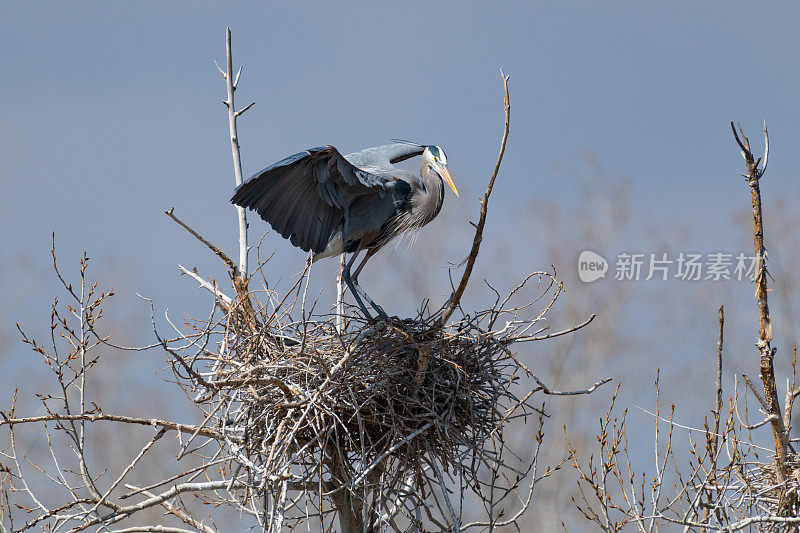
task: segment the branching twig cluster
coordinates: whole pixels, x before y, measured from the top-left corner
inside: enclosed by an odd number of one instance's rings
[[[198,476],[202,476],[213,463],[189,470],[151,485],[149,496],[129,505],[125,500],[140,493],[121,494],[126,477],[139,466],[156,443],[168,432],[183,435],[199,434],[208,439],[222,438],[215,429],[156,419],[105,413],[88,395],[89,376],[99,361],[99,348],[111,345],[109,336],[98,332],[104,303],[114,293],[98,291],[97,283],[89,283],[86,275],[90,260],[84,253],[80,263],[80,285],[76,288],[63,277],[57,263],[53,245],[53,267],[68,297],[66,307],[56,299],[51,308],[49,341],[42,342],[30,337],[20,328],[23,341],[37,353],[56,378],[58,386],[55,392],[38,394],[45,415],[19,418],[16,414],[16,392],[10,409],[1,413],[0,426],[8,429],[9,449],[1,451],[0,531],[23,531],[28,529],[81,531],[94,526],[107,527],[154,507],[174,505],[170,501],[184,493],[214,487],[207,475],[203,482],[193,482]],[[109,422],[124,428],[151,427],[154,431],[145,441],[141,449],[118,473],[112,474],[105,468],[95,472],[87,458],[91,453],[87,448],[87,423]],[[36,461],[17,445],[17,429],[28,424],[40,424],[51,464]],[[40,494],[34,481],[36,472],[49,484],[47,494],[60,493],[54,505]],[[15,519],[15,510],[24,510],[24,519]],[[56,439],[56,434],[65,438],[66,446]],[[75,454],[64,454],[71,449]]]
[[[774,449],[758,445],[752,431],[770,422],[769,416],[751,422],[747,408],[749,388],[742,395],[743,378],[735,381],[733,395],[725,402],[720,399],[701,427],[685,426],[674,421],[674,404],[668,415],[662,414],[660,404],[660,382],[656,378],[656,409],[643,412],[654,419],[653,466],[650,474],[639,473],[632,464],[626,427],[627,410],[618,416],[615,393],[611,406],[601,421],[597,451],[586,460],[579,460],[580,452],[571,446],[572,464],[578,476],[579,495],[575,500],[578,509],[586,518],[605,531],[653,531],[665,525],[680,525],[687,531],[740,531],[755,528],[759,531],[785,531],[800,522],[794,513],[783,513],[785,498],[800,490],[800,459],[791,453],[786,465],[790,475],[788,481],[780,481],[773,461]],[[676,432],[688,432],[688,448],[684,454],[675,449],[674,438]],[[724,412],[717,425],[716,412]]]
[[[757,261],[755,275],[758,327],[757,347],[760,355],[761,391],[745,373],[734,381],[734,392],[725,405],[722,384],[724,311],[719,309],[716,388],[712,422],[706,417],[702,429],[683,426],[674,422],[673,413],[663,419],[658,407],[659,383],[656,379],[657,408],[652,415],[655,422],[654,472],[651,478],[637,474],[631,465],[625,428],[626,410],[619,419],[615,414],[616,395],[602,422],[598,437],[599,457],[590,456],[587,462],[581,462],[575,449],[570,446],[581,495],[576,504],[585,517],[606,531],[617,531],[629,527],[644,532],[665,524],[679,524],[687,531],[737,531],[754,528],[760,531],[798,531],[798,492],[800,488],[800,456],[793,450],[790,432],[794,402],[800,392],[796,384],[796,349],[792,359],[792,373],[787,382],[783,409],[779,401],[773,362],[776,351],[771,345],[772,329],[768,303],[766,257],[760,184],[767,165],[769,141],[765,125],[764,132],[765,149],[763,159],[754,157],[745,133],[731,122],[733,134],[745,161],[752,202],[754,242]],[[688,463],[673,447],[673,431],[689,430]],[[766,424],[771,427],[774,439],[770,446],[757,445],[753,432]],[[747,394],[753,395],[763,419],[750,423]],[[668,433],[663,435],[663,424],[668,424]]]

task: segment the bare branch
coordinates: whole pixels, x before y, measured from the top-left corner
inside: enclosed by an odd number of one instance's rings
[[[509,77],[504,75],[502,68],[500,71],[504,93],[504,107],[505,119],[499,154],[492,174],[483,197],[480,201],[480,216],[473,241],[472,247],[467,259],[465,268],[458,286],[451,296],[447,306],[439,317],[439,323],[443,324],[447,322],[460,303],[461,298],[466,288],[479,252],[481,242],[486,219],[488,201],[503,158],[509,133],[510,115],[510,104],[508,86]]]
[[[165,214],[205,245],[226,264],[229,269],[232,276],[235,276],[238,270],[236,264],[222,251],[218,245],[213,245],[193,229],[178,218],[174,213],[174,207],[164,212]]]
[[[199,283],[200,287],[205,289],[212,293],[215,297],[224,302],[228,306],[232,305],[233,300],[216,287],[216,284],[210,283],[202,277],[195,271],[191,271],[179,264],[178,267],[182,274],[188,275],[194,279]]]
[[[774,437],[776,470],[779,482],[785,482],[788,476],[787,462],[788,433],[784,424],[782,409],[778,398],[773,361],[776,349],[771,347],[772,327],[768,302],[766,251],[764,244],[764,234],[760,180],[764,176],[765,167],[759,167],[760,159],[755,159],[748,140],[739,125],[739,135],[731,121],[734,137],[741,150],[746,163],[748,183],[750,187],[753,216],[754,249],[756,256],[756,296],[759,321],[757,347],[760,353],[760,375],[764,389],[765,396],[762,402],[770,419]],[[768,158],[769,142],[765,122],[764,127],[764,138],[765,142],[764,161]],[[787,505],[791,505],[797,496],[792,496],[787,499]]]
[[[190,425],[177,423],[165,420],[140,418],[101,413],[93,414],[75,414],[74,415],[54,414],[31,417],[19,418],[9,418],[4,415],[2,420],[0,420],[0,427],[5,425],[10,426],[51,421],[89,421],[93,422],[104,421],[136,425],[161,427],[168,430],[178,431],[182,433],[191,434],[197,431],[197,427]],[[206,428],[200,430],[197,434],[221,440],[222,436],[219,432]]]
[[[255,105],[256,101],[253,101],[244,108],[240,110],[236,111],[235,115],[238,117],[245,113],[248,110]]]
[[[227,98],[225,102],[228,109],[228,116],[229,128],[236,186],[240,186],[243,182],[243,177],[236,119],[238,115],[235,107],[234,93],[241,69],[233,80],[233,68],[231,38],[231,29],[226,27],[226,68],[225,77],[227,89]],[[244,207],[236,206],[239,224],[239,244],[240,250],[238,276],[241,280],[248,280],[248,257],[249,249],[248,245],[246,213]],[[250,104],[243,112],[254,104]]]

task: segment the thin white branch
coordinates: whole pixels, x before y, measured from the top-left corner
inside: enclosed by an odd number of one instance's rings
[[[172,514],[188,524],[205,533],[215,533],[217,531],[194,518],[172,502],[166,501],[161,503],[162,507],[164,507],[168,514]],[[145,495],[152,498],[155,497],[155,494],[131,485],[126,485],[127,488],[140,491]]]
[[[135,526],[122,529],[114,530],[110,533],[132,533],[145,532],[168,533],[195,533],[194,531],[181,528],[158,525],[152,526]]]
[[[336,324],[339,335],[345,331],[346,326],[344,314],[344,302],[343,297],[344,293],[343,278],[343,274],[346,263],[345,254],[341,254],[340,259],[340,267],[337,276],[336,310],[337,316]]]
[[[591,386],[587,388],[578,390],[562,391],[553,390],[539,379],[536,375],[531,373],[531,377],[535,380],[545,394],[557,396],[569,396],[590,394],[599,387],[611,381],[611,377],[604,378],[596,382]]]
[[[763,176],[767,168],[769,151],[769,141],[766,121],[765,118],[763,124],[764,142],[765,146],[763,158],[761,168],[759,172],[759,178]]]
[[[230,483],[228,480],[211,481],[194,483],[185,483],[174,485],[169,489],[162,493],[144,500],[134,505],[128,507],[124,507],[120,512],[128,515],[153,506],[161,504],[180,494],[188,492],[196,493],[226,489]],[[232,488],[243,488],[247,485],[241,482],[233,482]]]
[[[256,101],[253,101],[244,108],[240,110],[236,111],[235,116],[238,117],[243,114],[248,110],[255,105]]]
[[[227,98],[225,102],[228,110],[229,128],[236,187],[240,186],[243,182],[243,177],[236,119],[238,115],[235,106],[234,92],[239,79],[240,69],[234,81],[233,76],[233,69],[231,39],[231,29],[226,27],[226,70],[225,77],[227,89]],[[238,276],[245,281],[248,276],[248,254],[249,250],[248,243],[246,213],[244,207],[236,206],[239,225],[239,243],[240,251]],[[251,103],[245,110],[253,105]]]
[[[209,282],[195,272],[189,270],[179,264],[178,267],[182,274],[188,275],[197,281],[200,287],[209,291],[226,304],[231,306],[233,300],[217,288],[216,285]]]
[[[516,343],[523,342],[537,341],[544,340],[568,334],[578,330],[586,326],[593,321],[597,314],[592,314],[587,320],[577,325],[567,329],[553,333],[541,336],[527,336],[509,339]]]
[[[707,431],[706,429],[683,425],[672,420],[670,420],[650,411],[639,406],[634,406],[638,409],[649,415],[669,424],[672,426],[691,431],[691,432],[702,433],[705,435],[714,436],[724,438],[726,434],[714,434]],[[775,451],[768,448],[750,443],[749,443],[749,446],[764,452]],[[762,421],[753,427],[757,428],[772,420],[768,418]],[[739,440],[733,438],[734,442],[739,442]]]
[[[104,504],[113,491],[122,481],[125,477],[136,465],[139,461],[156,442],[166,433],[167,429],[162,426],[156,433],[145,445],[137,455],[127,466],[87,514],[90,515],[96,511],[100,506]]]
[[[213,61],[216,67],[220,73],[223,79],[227,78],[226,77],[226,73],[222,69],[216,60],[214,59]]]
[[[184,443],[179,452],[175,460],[178,461],[185,455],[186,451],[195,438],[198,434],[205,426],[211,419],[216,412],[222,407],[225,400],[223,399],[210,411],[203,421],[192,434],[185,444]]]

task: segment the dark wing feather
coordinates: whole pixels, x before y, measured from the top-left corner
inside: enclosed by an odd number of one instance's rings
[[[255,211],[280,234],[305,251],[323,252],[335,229],[341,224],[352,199],[372,193],[380,192],[394,185],[390,171],[382,169],[365,170],[352,164],[331,145],[311,149],[291,156],[257,173],[237,188],[231,200],[235,204]]]
[[[309,191],[308,184],[302,183],[295,187],[288,188],[284,194],[280,195],[275,195],[278,199],[272,208],[276,214],[273,225],[274,229],[283,235],[287,234],[287,227],[294,227],[297,214],[302,212],[302,204]]]

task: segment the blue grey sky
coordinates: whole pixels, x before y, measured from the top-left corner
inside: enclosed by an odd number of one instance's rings
[[[690,227],[693,247],[741,250],[740,236],[731,231],[730,209],[747,206],[745,185],[736,179],[743,167],[730,137],[728,120],[741,120],[755,142],[762,119],[767,118],[772,138],[768,192],[776,197],[797,193],[796,171],[800,166],[797,95],[799,90],[797,4],[670,2],[667,6],[636,2],[534,3],[409,2],[336,4],[240,3],[233,7],[212,3],[71,3],[5,2],[0,5],[1,83],[0,134],[0,224],[5,262],[22,259],[32,272],[47,273],[50,232],[54,229],[65,262],[85,249],[118,268],[129,298],[135,290],[172,308],[203,309],[208,301],[189,281],[176,282],[176,263],[198,267],[203,274],[223,278],[218,262],[162,214],[169,207],[235,256],[235,216],[228,202],[233,184],[222,83],[211,59],[223,60],[225,25],[233,29],[235,61],[246,66],[237,96],[240,104],[258,102],[240,121],[243,164],[248,175],[289,154],[311,146],[333,143],[345,153],[398,137],[444,146],[451,170],[463,194],[446,200],[448,231],[454,243],[465,244],[472,236],[466,217],[475,216],[476,200],[494,163],[502,124],[499,66],[511,76],[512,131],[488,229],[489,235],[510,235],[525,252],[512,251],[521,272],[550,265],[550,257],[526,242],[530,223],[547,224],[530,211],[530,197],[569,206],[576,204],[573,172],[588,150],[596,153],[605,171],[627,178],[633,207],[648,214],[659,228]],[[277,252],[270,269],[272,275],[291,276],[305,258],[273,235],[266,246]],[[627,248],[656,251],[644,233],[632,236]],[[379,257],[364,276],[378,277],[389,259]],[[251,218],[255,236],[266,227]],[[567,243],[578,252],[584,243]]]
[[[474,201],[493,164],[502,120],[498,68],[511,75],[513,122],[507,157],[495,198],[498,205],[518,210],[520,198],[531,195],[570,202],[571,188],[553,169],[594,150],[609,170],[629,177],[633,203],[653,214],[664,225],[690,221],[700,242],[718,238],[729,222],[720,213],[742,199],[741,185],[733,182],[741,167],[728,131],[728,120],[740,119],[755,139],[762,119],[767,118],[773,139],[770,178],[774,193],[798,190],[792,177],[800,164],[797,93],[800,86],[796,58],[799,42],[796,4],[670,2],[667,6],[636,2],[534,3],[405,2],[337,4],[238,3],[235,8],[214,3],[72,3],[4,2],[0,8],[3,78],[0,117],[0,178],[3,190],[0,212],[4,255],[27,254],[34,263],[45,261],[50,230],[55,229],[64,252],[74,253],[87,247],[95,254],[116,257],[136,272],[141,291],[155,295],[171,288],[176,261],[201,262],[204,253],[160,213],[171,206],[213,239],[233,249],[235,221],[227,202],[233,183],[221,84],[211,58],[223,59],[225,25],[233,28],[235,61],[246,65],[238,101],[258,103],[239,123],[246,175],[303,148],[327,143],[349,152],[399,136],[445,147],[453,174],[466,194],[460,202]],[[453,226],[454,235],[469,234],[468,225]],[[290,248],[274,243],[282,257]]]

